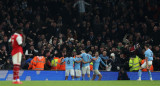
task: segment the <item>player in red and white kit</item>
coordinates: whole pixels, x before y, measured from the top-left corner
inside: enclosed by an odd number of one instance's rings
[[[13,64],[14,65],[13,68],[13,82],[11,83],[16,84],[22,84],[22,83],[19,78],[19,73],[21,62],[23,51],[22,44],[24,39],[23,38],[22,33],[22,29],[21,28],[17,28],[15,33],[13,34],[9,40],[10,43],[12,43],[12,52],[11,52]]]

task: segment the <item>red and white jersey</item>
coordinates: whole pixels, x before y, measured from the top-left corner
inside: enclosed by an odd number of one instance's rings
[[[23,54],[23,50],[22,46],[20,46],[22,43],[22,34],[14,33],[9,40],[10,43],[11,41],[12,45],[12,50],[11,54],[12,56],[19,52]]]

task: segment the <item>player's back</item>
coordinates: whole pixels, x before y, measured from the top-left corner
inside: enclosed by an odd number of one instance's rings
[[[66,69],[73,69],[73,64],[75,60],[73,57],[67,57],[63,60],[65,61]]]
[[[17,33],[16,33],[12,35],[9,41],[10,42],[12,43],[12,55],[13,55],[18,52],[24,53],[23,52],[23,50],[21,46],[19,45],[22,44],[22,35]]]
[[[81,55],[83,60],[86,62],[90,61],[92,57],[91,56],[91,55],[86,53],[82,53]],[[82,67],[89,66],[90,63],[86,63],[81,65],[84,66]]]
[[[81,61],[80,63],[75,62],[74,68],[76,69],[74,70],[80,70]],[[82,59],[77,57],[75,59],[76,61],[80,61]]]
[[[149,49],[145,51],[145,57],[149,58],[148,59],[148,61],[152,61],[153,59],[153,52]]]

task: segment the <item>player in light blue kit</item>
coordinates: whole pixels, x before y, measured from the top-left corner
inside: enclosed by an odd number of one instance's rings
[[[86,72],[89,79],[90,80],[91,80],[90,75],[90,64],[92,57],[91,55],[86,53],[85,50],[82,50],[80,55],[76,55],[76,57],[82,57],[82,79],[85,80],[85,76]]]
[[[69,73],[71,76],[73,81],[74,79],[74,70],[73,65],[76,60],[74,60],[76,59],[72,57],[68,57],[72,55],[70,54],[68,54],[68,56],[62,60],[63,61],[59,64],[63,64],[61,63],[65,62],[65,80],[68,80]]]
[[[149,45],[147,44],[144,46],[146,51],[145,51],[144,55],[145,53],[145,61],[141,66],[138,72],[139,79],[137,80],[141,80],[142,70],[143,68],[147,68],[148,73],[150,77],[150,80],[152,80],[152,78],[151,71],[149,70],[152,64],[153,56],[153,52],[149,49]]]
[[[95,80],[97,74],[99,76],[98,80],[101,80],[102,76],[98,69],[99,69],[100,61],[105,67],[106,65],[99,56],[99,53],[97,52],[95,52],[95,57],[92,58],[97,58],[93,60],[93,76],[92,80]]]
[[[76,61],[74,65],[75,72],[76,80],[80,80],[81,75],[81,71],[80,67],[82,60],[82,58],[76,57],[75,58]]]

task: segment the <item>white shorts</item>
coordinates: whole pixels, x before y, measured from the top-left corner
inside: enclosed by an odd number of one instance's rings
[[[20,65],[21,63],[22,55],[23,54],[19,52],[14,55],[12,57],[13,64],[15,64]]]
[[[98,75],[102,74],[100,73],[99,70],[93,70],[93,74]]]
[[[77,76],[81,76],[81,70],[75,70],[75,75]]]
[[[90,66],[85,66],[87,67],[82,67],[82,74],[87,74],[85,73],[90,74]]]
[[[74,70],[72,69],[68,69],[70,70],[65,70],[65,76],[69,76],[69,74],[72,76],[74,76]]]
[[[141,66],[142,68],[146,68],[147,66],[145,61]],[[152,63],[152,61],[148,61],[148,66],[151,67]]]

